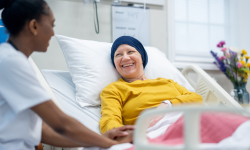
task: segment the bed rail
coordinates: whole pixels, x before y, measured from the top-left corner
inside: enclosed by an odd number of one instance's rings
[[[202,69],[199,66],[195,65],[191,65],[186,67],[185,67],[182,72],[182,73],[184,76],[189,82],[193,87],[195,90],[195,92],[203,97],[203,101],[205,105],[209,107],[212,106],[224,106],[228,108],[232,108],[243,109],[241,105],[232,98],[219,84],[215,81]],[[188,75],[191,71],[194,71],[198,76],[197,80],[196,82],[191,79]]]
[[[245,115],[243,116],[247,116],[250,117],[250,112],[247,111],[243,109],[237,109],[237,111],[234,110],[236,109],[230,108],[207,108],[201,107],[203,108],[191,107],[183,107],[179,108],[167,109],[163,109],[145,110],[140,116],[138,120],[137,118],[136,124],[136,128],[134,136],[134,140],[135,148],[137,150],[198,150],[202,148],[199,146],[200,142],[200,134],[198,129],[199,129],[200,116],[201,112],[221,112],[240,113]],[[159,145],[148,143],[146,133],[147,128],[151,118],[157,115],[171,112],[175,112],[173,111],[183,112],[184,114],[184,140],[185,142],[183,146],[173,147],[168,146],[164,145]]]
[[[40,71],[34,62],[31,57],[29,57],[29,61],[31,64],[35,72],[37,77],[40,82],[40,83],[44,89],[48,92],[51,97],[51,99],[63,112],[63,110],[60,104],[55,96],[52,91],[48,84],[42,75]]]
[[[216,82],[202,69],[196,65],[191,65],[186,67],[182,71],[182,73],[195,90],[195,92],[203,97],[203,101],[206,107],[207,108],[183,108],[185,107],[171,109],[155,110],[147,110],[142,113],[136,123],[136,128],[134,137],[135,149],[138,150],[166,150],[170,149],[179,150],[191,150],[189,149],[195,150],[200,149],[199,144],[200,143],[199,130],[196,130],[199,128],[200,112],[209,112],[213,111],[222,112],[220,111],[227,112],[238,113],[243,114],[246,116],[250,116],[248,111],[244,110],[242,106],[237,103],[222,87]],[[161,145],[151,144],[147,142],[146,130],[150,120],[153,116],[170,112],[174,111],[180,111],[184,113],[184,133],[185,143],[183,146],[175,147],[168,147],[165,145]],[[192,80],[188,74],[192,71],[195,72],[198,76],[196,81]],[[224,108],[221,107],[224,106]]]

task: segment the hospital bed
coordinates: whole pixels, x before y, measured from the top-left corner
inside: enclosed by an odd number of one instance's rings
[[[215,81],[203,70],[199,67],[195,65],[191,65],[183,69],[182,73],[195,90],[195,92],[203,97],[204,103],[208,110],[202,109],[195,109],[181,108],[182,111],[187,114],[185,116],[187,120],[193,120],[185,124],[186,127],[191,126],[191,130],[185,130],[185,135],[188,135],[189,132],[193,132],[192,138],[187,138],[190,140],[186,140],[186,146],[178,149],[196,149],[199,142],[198,132],[197,128],[198,124],[198,116],[199,116],[197,112],[214,110],[215,111],[226,111],[237,112],[243,114],[248,115],[248,112],[246,111]],[[36,65],[30,57],[30,61],[36,73],[38,78],[42,85],[51,95],[52,99],[59,108],[67,114],[73,117],[93,131],[100,134],[99,125],[99,120],[101,116],[100,111],[100,106],[92,107],[81,107],[75,100],[75,86],[72,80],[70,73],[66,71],[50,70],[39,70]],[[134,142],[136,149],[141,150],[152,149],[158,150],[162,149],[166,149],[166,147],[162,146],[149,145],[146,141],[146,137],[145,133],[146,129],[146,124],[148,120],[149,116],[154,115],[158,113],[163,113],[160,111],[150,110],[144,112],[138,120],[135,126],[139,126],[135,132],[134,138]],[[44,150],[62,150],[62,148],[52,147],[53,146],[44,145]],[[197,74],[197,79],[195,82],[189,75],[191,72]],[[219,109],[211,108],[215,106],[226,107],[227,109]],[[72,148],[69,150],[77,150],[77,148]],[[175,111],[173,109],[169,111]],[[63,148],[65,150],[68,148]]]

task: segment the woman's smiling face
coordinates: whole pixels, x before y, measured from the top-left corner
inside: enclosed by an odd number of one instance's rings
[[[125,44],[121,44],[117,49],[114,55],[114,63],[116,67],[117,70],[123,78],[127,79],[131,79],[136,78],[144,74],[142,58],[140,53],[133,47],[129,45]]]

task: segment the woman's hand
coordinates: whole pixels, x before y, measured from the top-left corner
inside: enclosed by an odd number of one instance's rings
[[[165,116],[163,115],[158,115],[158,116],[154,118],[150,121],[149,126],[148,128],[152,127]],[[156,109],[165,109],[169,108],[169,105],[165,103],[161,103]]]
[[[126,132],[129,134],[126,136],[121,137],[117,137],[115,140],[120,144],[121,143],[133,143],[133,130],[127,130]]]
[[[130,125],[126,126],[125,126],[117,128],[112,129],[104,133],[103,136],[107,137],[114,140],[115,139],[121,137],[123,137],[128,136],[131,131],[134,130],[134,126]]]

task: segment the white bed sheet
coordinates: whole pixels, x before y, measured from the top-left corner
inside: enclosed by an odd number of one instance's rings
[[[63,111],[70,116],[76,119],[90,129],[95,132],[100,134],[99,123],[100,118],[101,116],[100,112],[101,108],[99,107],[87,107],[81,108],[75,100],[75,95],[76,91],[75,90],[75,86],[72,80],[70,73],[66,71],[50,70],[41,70],[41,72],[59,102],[62,107]]]

